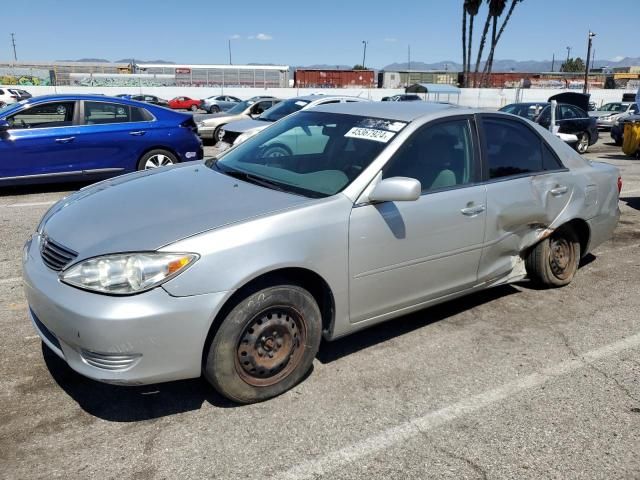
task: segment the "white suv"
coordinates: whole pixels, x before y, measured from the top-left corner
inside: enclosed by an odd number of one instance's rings
[[[17,96],[6,88],[0,88],[0,107],[5,106],[3,105],[15,103],[17,102]]]

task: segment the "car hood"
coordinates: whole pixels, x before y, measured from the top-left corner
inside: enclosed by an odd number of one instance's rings
[[[228,123],[224,128],[226,131],[230,131],[236,133],[243,133],[250,130],[257,129],[261,130],[267,127],[273,123],[266,121],[250,119],[246,119]]]
[[[621,112],[601,111],[591,111],[593,112],[588,112],[589,116],[592,117],[598,118],[605,117],[613,115],[620,115],[624,113],[625,112]]]
[[[208,167],[202,162],[194,162],[156,170],[136,173],[101,182],[81,190],[58,202],[46,215],[40,228],[52,240],[79,253],[78,260],[108,253],[154,250],[190,236],[206,231],[297,206],[314,200],[304,197],[290,194],[247,183],[225,175]]]

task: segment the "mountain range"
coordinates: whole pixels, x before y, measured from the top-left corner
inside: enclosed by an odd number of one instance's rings
[[[494,61],[493,72],[543,72],[558,71],[564,59],[558,58],[553,66],[551,60],[530,60],[520,61],[507,59]],[[413,60],[409,66],[407,62],[393,63],[385,66],[380,70],[394,71],[411,69],[412,70],[439,70],[462,71],[462,64],[452,61],[443,61],[432,63],[427,63]],[[626,57],[619,60],[596,60],[592,68],[609,67],[624,67],[640,65],[640,57]],[[317,64],[292,67],[294,69],[351,69],[353,65]],[[59,60],[63,61],[69,61],[95,63],[100,62],[111,63],[107,60],[95,58],[84,58],[77,60]],[[135,59],[136,63],[175,64],[175,62],[163,60],[149,60]],[[113,63],[130,63],[133,59],[121,59]],[[481,63],[480,70],[481,72],[485,63]],[[250,63],[256,65],[262,65],[258,63]],[[472,63],[472,70],[476,67]],[[373,67],[376,71],[380,69]]]

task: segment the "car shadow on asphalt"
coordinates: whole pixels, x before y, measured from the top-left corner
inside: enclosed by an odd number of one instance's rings
[[[630,156],[623,154],[625,153],[620,153],[618,154],[603,154],[599,155],[598,161],[605,160],[629,160],[627,161],[637,160],[637,155],[635,156]]]
[[[231,408],[239,406],[220,395],[202,378],[170,382],[160,384],[139,386],[122,386],[106,384],[92,380],[75,372],[42,342],[42,352],[45,363],[54,380],[84,411],[101,419],[116,422],[133,422],[158,418],[200,409],[205,401],[218,408]]]
[[[323,341],[317,357],[320,362],[324,364],[330,363],[343,357],[401,336],[481,305],[512,294],[518,293],[518,289],[510,285],[503,285],[462,297],[385,322],[376,325],[364,330],[331,342]]]
[[[21,185],[13,186],[4,186],[0,187],[0,197],[34,194],[48,193],[69,192],[78,190],[96,181],[97,180],[92,181],[62,183],[42,184]]]
[[[640,210],[640,197],[628,197],[624,196],[626,197],[621,197],[620,200],[626,203],[626,205],[634,209],[639,210]]]

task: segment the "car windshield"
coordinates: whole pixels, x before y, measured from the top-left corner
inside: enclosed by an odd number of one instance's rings
[[[250,99],[239,103],[227,111],[228,114],[238,114],[242,113],[245,109],[255,103],[256,102]]]
[[[206,162],[209,167],[234,177],[269,188],[314,198],[330,196],[339,192],[349,185],[382,151],[398,132],[406,126],[405,122],[352,115],[307,111],[303,111],[285,118],[271,127],[264,130],[222,155],[220,159],[211,159]]]
[[[259,120],[274,122],[290,114],[297,112],[310,103],[308,100],[290,99],[279,103],[267,110],[258,117]]]
[[[627,106],[621,103],[608,103],[603,106],[600,110],[602,111],[615,112],[622,112],[626,111],[627,107]]]

